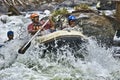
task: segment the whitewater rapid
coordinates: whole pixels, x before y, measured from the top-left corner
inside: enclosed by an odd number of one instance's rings
[[[8,17],[10,16],[4,15],[0,16],[0,19],[4,20],[7,23],[2,23],[4,22],[0,21],[0,44],[4,44],[5,45],[1,48],[0,49],[0,80],[116,80],[120,79],[120,64],[119,60],[116,60],[112,55],[114,49],[113,48],[109,48],[107,49],[103,46],[98,45],[95,39],[91,38],[89,38],[89,44],[85,44],[87,45],[86,49],[88,50],[88,54],[90,55],[85,56],[85,58],[86,59],[82,60],[78,58],[76,59],[68,49],[64,47],[63,48],[65,54],[69,54],[67,55],[69,56],[61,55],[59,50],[58,49],[57,57],[54,61],[54,56],[53,54],[50,58],[49,55],[44,58],[40,58],[42,51],[44,48],[45,47],[39,48],[39,43],[33,41],[33,42],[30,47],[26,52],[25,54],[18,54],[18,50],[24,43],[26,39],[29,35],[27,32],[27,25],[31,23],[29,16],[31,14],[27,14],[25,15],[18,16],[14,16]],[[10,30],[14,31],[15,35],[14,40],[13,40],[8,43],[2,43],[7,39],[6,32]],[[44,17],[45,15],[40,13],[41,17]]]

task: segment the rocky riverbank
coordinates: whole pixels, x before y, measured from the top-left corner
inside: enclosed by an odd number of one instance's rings
[[[66,1],[62,0],[26,0],[28,1],[24,0],[20,0],[22,4],[21,4],[16,1],[16,3],[15,7],[20,11],[27,11],[42,10],[46,10],[44,9],[53,10],[55,9],[56,6],[56,8],[59,7],[64,6],[62,7],[66,6],[69,7],[67,6],[72,6],[77,5],[81,3],[85,3],[89,5],[93,5],[97,3],[97,0],[83,0],[85,1],[81,0],[82,1],[78,0],[64,0]],[[8,9],[9,6],[6,6],[6,3],[5,5],[3,1],[5,0],[1,1],[0,2],[0,12],[2,13],[6,13]],[[9,2],[9,4],[13,4],[11,3]],[[15,3],[14,1],[13,3]]]

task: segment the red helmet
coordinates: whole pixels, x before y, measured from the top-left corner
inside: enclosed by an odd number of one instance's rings
[[[32,13],[30,16],[31,19],[34,19],[35,17],[39,17],[39,15],[35,13]]]

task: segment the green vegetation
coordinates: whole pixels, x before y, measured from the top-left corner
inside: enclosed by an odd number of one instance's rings
[[[79,5],[74,7],[75,10],[90,10],[89,6],[86,4],[81,4]]]
[[[55,16],[67,14],[68,12],[66,8],[63,8],[56,10],[52,12],[52,16],[57,17]]]
[[[58,19],[57,17],[61,15],[64,16],[62,15],[68,14],[68,12],[66,8],[63,8],[56,10],[52,12],[52,19],[55,23],[57,18]]]

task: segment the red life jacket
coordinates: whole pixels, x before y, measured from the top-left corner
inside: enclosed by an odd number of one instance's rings
[[[41,24],[40,23],[36,24],[35,23],[31,23],[28,27],[27,30],[28,28],[28,32],[32,31],[33,30],[38,30],[39,28],[40,26],[41,28]]]
[[[50,21],[45,25],[44,30],[50,29],[52,27],[50,23]],[[42,25],[46,22],[43,20],[39,22],[41,23],[39,24],[43,24]]]
[[[34,24],[35,23],[31,23],[28,27],[28,29],[27,27],[28,31],[34,30],[36,27]],[[51,28],[52,27],[49,21],[44,27],[43,30],[46,30]],[[40,26],[41,26],[46,22],[43,20],[41,21],[39,21],[41,22],[37,24]]]
[[[28,31],[29,32],[33,30],[34,28],[33,27],[33,23],[32,23],[30,24],[29,24],[27,29]]]

